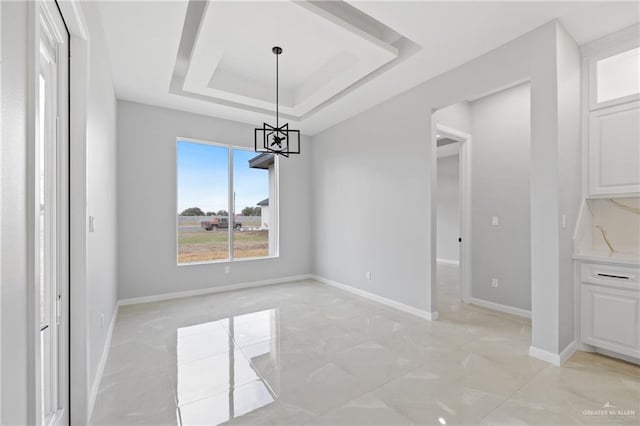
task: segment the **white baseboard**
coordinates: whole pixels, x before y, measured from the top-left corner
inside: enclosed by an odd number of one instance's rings
[[[526,310],[505,305],[472,297],[463,300],[467,303],[469,303],[490,309],[506,313],[513,315],[531,319],[531,312]]]
[[[428,312],[402,303],[359,289],[312,274],[312,278],[317,281],[365,298],[384,305],[391,307],[427,320],[435,320],[439,317],[437,312]]]
[[[571,356],[575,353],[577,348],[577,344],[576,341],[573,341],[567,345],[560,354],[560,365],[562,365],[571,358]]]
[[[458,260],[446,259],[438,258],[436,259],[437,263],[444,264],[459,266],[459,262]]]
[[[303,280],[312,278],[312,274],[293,276],[243,283],[220,286],[194,290],[190,290],[179,292],[166,293],[157,295],[130,298],[118,300],[118,305],[122,306],[126,305],[146,303],[203,295],[263,286],[285,283]]]
[[[640,365],[640,357],[635,357],[626,355],[600,348],[590,345],[582,343],[577,343],[577,350],[585,352],[602,354],[602,355],[613,358],[620,359],[633,364]]]
[[[107,333],[101,358],[97,367],[97,371],[90,389],[89,398],[87,406],[88,413],[87,420],[89,423],[95,403],[106,364],[110,347],[111,345],[112,336],[118,313],[119,305],[116,304]]]
[[[620,359],[633,364],[640,365],[640,358],[638,358],[631,356],[626,355],[600,348],[594,348],[593,352],[594,352],[610,357]]]
[[[553,364],[551,365],[559,366],[563,365],[575,352],[577,347],[576,341],[572,341],[571,343],[566,346],[564,350],[562,350],[559,355],[549,351],[547,351],[530,345],[529,351],[529,355],[536,358],[547,362]]]

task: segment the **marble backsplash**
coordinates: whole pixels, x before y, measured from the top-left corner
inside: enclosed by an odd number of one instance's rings
[[[609,199],[592,199],[587,201],[591,212],[591,250],[616,255],[640,255],[640,198],[613,198]]]

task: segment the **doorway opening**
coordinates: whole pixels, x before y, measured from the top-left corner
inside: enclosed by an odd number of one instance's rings
[[[469,160],[471,135],[460,130],[436,122],[437,182],[437,281],[438,313],[446,318],[455,312],[460,312],[460,303],[468,302],[469,288],[468,278],[470,253],[466,250],[470,245],[470,237],[465,213],[469,210],[469,185],[470,173]],[[436,113],[433,118],[437,120],[440,115]]]
[[[489,315],[499,312],[525,318],[525,325],[531,316],[531,188],[530,184],[531,152],[531,103],[530,84],[521,82],[494,92],[435,111],[432,117],[433,128],[432,135],[437,155],[436,166],[436,224],[435,301],[440,317],[453,319],[472,316],[480,306]]]

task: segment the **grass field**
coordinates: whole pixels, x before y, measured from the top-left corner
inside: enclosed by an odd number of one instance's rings
[[[228,257],[228,234],[227,230],[207,231],[199,227],[179,227],[178,234],[178,263],[202,262],[227,259]],[[234,258],[238,258],[259,257],[268,256],[268,230],[258,230],[256,231],[234,231]]]

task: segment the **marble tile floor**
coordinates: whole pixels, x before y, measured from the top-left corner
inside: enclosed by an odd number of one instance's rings
[[[464,424],[505,425],[640,424],[640,367],[595,354],[578,352],[562,367],[555,367],[527,356],[531,330],[529,321],[459,302],[456,270],[452,266],[439,269],[438,297],[441,320],[430,322],[313,281],[306,281],[182,299],[121,307],[113,333],[112,342],[91,421],[92,425],[213,425],[221,423],[267,425],[345,425]]]

